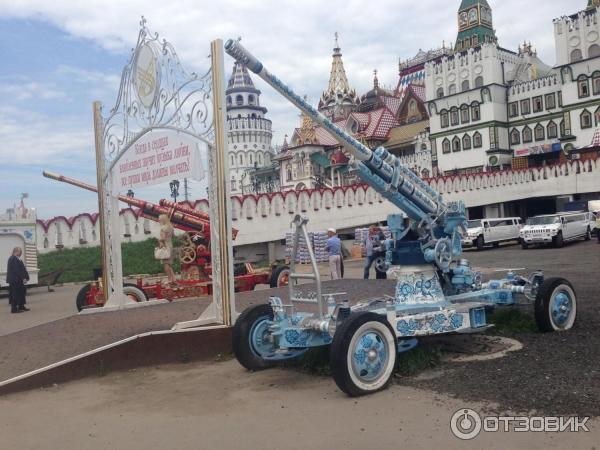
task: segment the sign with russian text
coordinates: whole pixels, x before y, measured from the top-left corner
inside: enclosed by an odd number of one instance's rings
[[[520,157],[532,155],[536,155],[554,152],[557,152],[561,150],[561,143],[553,143],[551,144],[543,144],[521,149],[517,149],[513,152],[515,157]]]
[[[122,156],[118,162],[113,168],[113,185],[116,192],[141,187],[167,183],[174,179],[192,178],[198,180],[203,179],[205,175],[202,165],[198,141],[189,135],[172,130],[162,130],[158,131],[152,131],[139,138]]]

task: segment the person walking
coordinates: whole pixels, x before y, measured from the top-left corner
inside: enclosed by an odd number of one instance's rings
[[[11,306],[11,313],[18,313],[30,310],[25,306],[26,302],[26,290],[25,283],[29,281],[29,275],[23,261],[20,259],[22,255],[22,249],[16,246],[8,260],[6,280],[9,285],[9,302]]]
[[[341,241],[337,235],[336,229],[332,228],[328,228],[328,237],[326,247],[329,257],[329,265],[331,277],[332,280],[338,280],[341,276]]]
[[[167,215],[165,214],[160,214],[158,220],[161,226],[160,231],[159,244],[159,248],[162,249],[161,254],[160,262],[161,262],[167,275],[169,284],[174,285],[176,284],[174,271],[172,267],[173,261],[173,244],[172,242],[174,233],[174,229]]]

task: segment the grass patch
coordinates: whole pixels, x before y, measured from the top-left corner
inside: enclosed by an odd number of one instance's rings
[[[496,325],[492,330],[493,333],[502,332],[521,332],[530,333],[537,332],[537,326],[535,320],[530,314],[526,313],[521,310],[513,308],[497,308],[495,311],[487,315],[487,319],[488,323]]]
[[[330,345],[312,348],[302,355],[300,357],[285,361],[283,364],[284,367],[296,369],[308,373],[323,376],[331,376],[330,359]]]
[[[438,345],[420,342],[418,346],[409,351],[401,353],[398,355],[396,368],[398,373],[405,376],[413,376],[423,371],[437,367],[441,362],[442,351]]]
[[[78,282],[89,281],[93,279],[93,269],[101,267],[101,252],[100,247],[64,249],[38,255],[38,263],[41,274],[58,270],[64,270],[58,282]],[[163,272],[163,268],[160,262],[154,259],[154,249],[157,245],[157,241],[154,237],[140,242],[130,242],[122,244],[123,275],[128,276],[138,274],[158,274]],[[177,272],[180,267],[178,259],[174,259],[174,268]],[[180,245],[179,240],[174,239],[174,246]]]

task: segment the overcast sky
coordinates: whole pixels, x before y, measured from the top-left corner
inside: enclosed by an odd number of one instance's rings
[[[30,193],[29,205],[37,207],[40,218],[96,210],[94,195],[41,178],[41,170],[48,169],[95,183],[95,175],[91,109],[93,100],[101,100],[108,109],[115,100],[121,72],[137,39],[140,15],[145,15],[149,27],[173,44],[185,66],[191,70],[207,70],[210,40],[242,36],[242,43],[264,62],[265,66],[315,104],[328,83],[334,32],[339,32],[345,67],[351,85],[361,94],[372,87],[373,70],[377,68],[380,84],[396,87],[398,59],[412,58],[420,49],[426,50],[454,42],[456,35],[456,13],[461,0],[441,1],[376,0],[364,1],[267,0],[263,1],[215,0],[70,0],[0,0],[0,200],[0,210],[11,206],[21,192]],[[507,0],[501,1],[489,0],[500,45],[513,50],[524,40],[530,41],[544,61],[553,66],[555,58],[552,19],[585,8],[587,0]],[[269,109],[268,116],[273,122],[274,144],[280,144],[300,121],[296,109],[254,77],[256,85],[264,92],[260,102]],[[169,194],[167,186],[160,186],[136,194],[153,201]],[[204,189],[195,184],[192,195],[202,198]],[[232,60],[226,57],[226,74],[231,72]]]

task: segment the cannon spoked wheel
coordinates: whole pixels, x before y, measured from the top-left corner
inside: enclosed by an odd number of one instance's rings
[[[85,308],[89,307],[93,307],[96,305],[88,303],[88,299],[90,288],[91,290],[91,285],[89,284],[85,284],[80,290],[77,295],[76,300],[76,306],[78,311],[80,311]]]
[[[80,290],[76,298],[76,306],[78,311],[87,308],[94,308],[104,306],[101,304],[97,304],[94,298],[92,302],[88,299],[91,286],[90,284],[85,284]],[[135,284],[125,283],[123,286],[123,293],[132,299],[137,302],[144,302],[149,300],[146,293]]]
[[[542,332],[565,331],[572,328],[576,320],[577,306],[576,294],[574,289],[570,282],[562,278],[549,278],[543,282],[538,291],[535,302],[535,317],[538,327]]]
[[[446,238],[441,238],[437,243],[435,247],[435,260],[438,267],[442,270],[448,269],[452,260],[452,249],[451,242]]]
[[[378,256],[374,261],[373,265],[376,271],[382,273],[387,273],[387,269],[386,260],[385,256]]]
[[[189,264],[193,263],[196,259],[196,252],[194,248],[192,247],[186,246],[181,249],[181,254],[180,259],[181,263],[185,264]]]
[[[278,266],[273,269],[271,274],[270,283],[270,287],[272,288],[286,286],[289,284],[289,278],[290,270],[288,266]]]
[[[273,320],[273,312],[271,306],[267,304],[261,304],[249,307],[239,316],[235,323],[232,334],[232,342],[233,352],[239,363],[247,369],[253,371],[266,369],[272,366],[274,362],[263,359],[262,356],[270,355],[274,352],[275,348],[268,332],[268,321]]]
[[[351,396],[358,396],[372,393],[386,388],[390,381],[396,361],[397,349],[397,339],[391,327],[385,318],[380,315],[370,312],[359,312],[351,315],[345,319],[335,333],[331,347],[330,360],[333,377],[337,385],[342,391]]]

